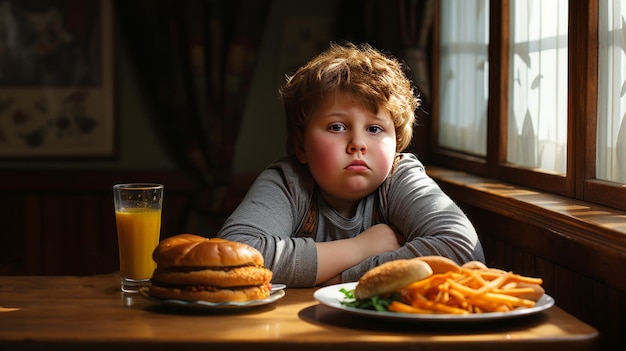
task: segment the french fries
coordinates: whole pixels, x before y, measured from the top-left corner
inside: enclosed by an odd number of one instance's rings
[[[488,268],[473,269],[461,267],[460,272],[451,272],[434,274],[429,277],[406,286],[398,291],[401,301],[393,301],[389,306],[389,311],[408,313],[435,313],[462,314],[496,312],[505,312],[520,308],[527,308],[535,306],[535,301],[543,294],[542,279],[517,274],[496,269]]]

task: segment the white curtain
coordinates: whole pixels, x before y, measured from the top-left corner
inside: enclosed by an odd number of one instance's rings
[[[439,146],[481,156],[486,156],[487,111],[489,67],[488,62],[488,46],[489,30],[488,15],[489,11],[488,0],[469,0],[465,1],[449,0],[441,0],[441,48],[440,89],[439,93],[440,101],[440,111]]]
[[[552,173],[565,174],[566,168],[568,74],[568,0],[512,0],[511,7],[509,93],[507,162]]]
[[[626,0],[601,0],[599,4],[598,55],[598,110],[596,162],[596,178],[622,183],[626,183],[626,120],[624,116],[626,112],[626,44]]]

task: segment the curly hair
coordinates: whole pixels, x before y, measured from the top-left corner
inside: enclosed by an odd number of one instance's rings
[[[285,109],[287,128],[287,153],[293,156],[302,145],[306,126],[313,113],[324,97],[339,92],[349,94],[357,103],[375,113],[382,109],[387,110],[393,120],[396,136],[396,153],[405,150],[411,142],[415,117],[415,110],[419,107],[421,102],[405,72],[406,67],[394,57],[385,54],[367,44],[357,45],[349,42],[344,44],[331,43],[329,48],[298,69],[292,76],[287,77],[285,85],[279,90]]]

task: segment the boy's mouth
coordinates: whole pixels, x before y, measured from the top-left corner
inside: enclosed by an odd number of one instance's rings
[[[357,171],[364,171],[369,169],[369,167],[367,165],[367,163],[361,160],[353,160],[346,168],[346,170]]]

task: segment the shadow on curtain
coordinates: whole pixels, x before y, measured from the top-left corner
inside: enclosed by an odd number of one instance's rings
[[[214,235],[232,209],[224,207],[228,194],[235,146],[270,4],[270,0],[247,1],[243,0],[222,1],[218,0],[127,0],[115,2],[120,31],[118,35],[129,55],[137,75],[142,92],[152,104],[150,113],[163,141],[174,160],[180,163],[180,167],[194,175],[198,180],[200,190],[193,198],[179,227],[180,232],[189,232],[210,236]]]

